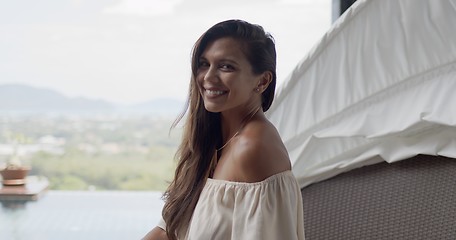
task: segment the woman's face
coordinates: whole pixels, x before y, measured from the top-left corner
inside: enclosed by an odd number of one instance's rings
[[[199,62],[196,79],[200,93],[204,101],[205,108],[210,112],[237,111],[244,112],[253,106],[257,106],[256,101],[261,104],[261,93],[254,91],[261,81],[263,74],[254,75],[251,65],[244,54],[241,49],[241,44],[233,38],[225,37],[214,41],[208,45],[200,57]]]

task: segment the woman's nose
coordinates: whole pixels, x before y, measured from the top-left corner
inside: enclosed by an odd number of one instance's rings
[[[218,76],[216,69],[217,71],[217,69],[211,66],[210,68],[209,66],[204,74],[204,75],[203,79],[206,81],[216,81]]]

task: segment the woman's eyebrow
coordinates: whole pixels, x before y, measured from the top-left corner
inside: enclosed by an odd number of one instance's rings
[[[228,63],[236,65],[239,65],[238,61],[235,60],[231,58],[227,57],[222,57],[224,58],[215,59],[217,63],[224,62],[224,63]],[[208,62],[210,61],[205,58],[206,57],[201,57],[200,56],[199,61],[204,61]]]

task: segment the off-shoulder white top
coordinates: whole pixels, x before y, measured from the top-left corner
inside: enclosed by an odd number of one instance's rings
[[[301,192],[296,180],[291,171],[285,171],[274,175],[260,182],[251,183],[233,182],[208,178],[194,211],[184,239],[189,240],[207,240],[212,239],[223,240],[227,239],[240,240],[304,240],[303,210]],[[166,230],[166,223],[162,220],[158,226]]]

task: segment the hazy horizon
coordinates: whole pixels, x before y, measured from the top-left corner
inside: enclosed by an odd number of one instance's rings
[[[81,0],[64,0],[57,3],[49,0],[37,2],[29,0],[20,2],[12,1],[0,2],[0,76],[0,84],[21,84],[58,91],[70,97],[81,97],[104,100],[117,103],[132,104],[160,98],[185,99],[190,75],[190,52],[195,40],[208,28],[219,21],[236,18],[259,24],[275,37],[278,56],[278,84],[279,86],[291,71],[330,27],[331,0],[316,1],[306,0],[233,1],[220,3],[207,0],[195,0],[191,2],[184,0],[106,0],[97,2]]]

